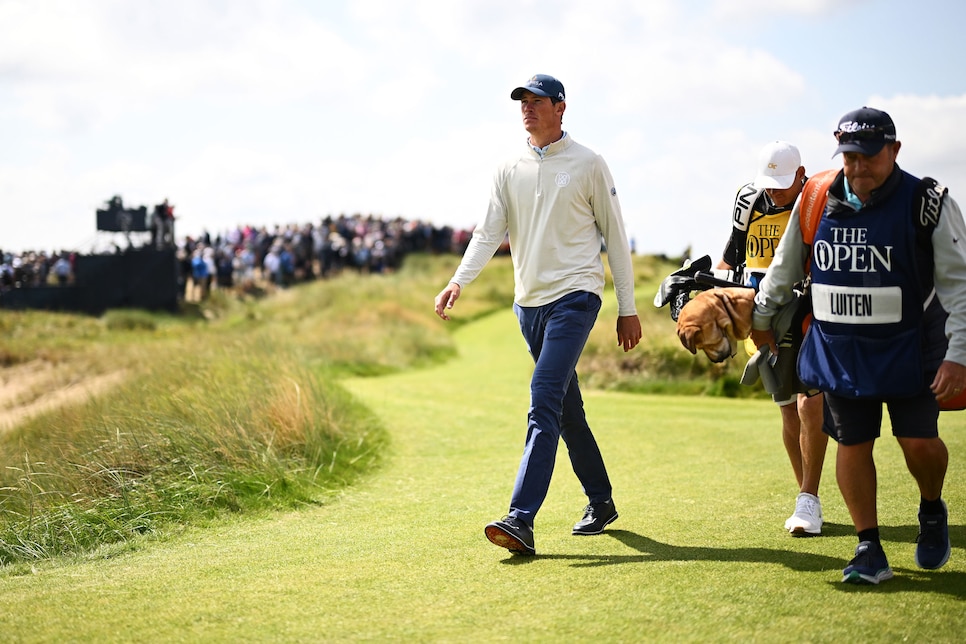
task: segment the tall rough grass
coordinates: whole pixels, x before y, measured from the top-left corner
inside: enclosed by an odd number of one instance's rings
[[[219,346],[189,341],[178,349],[192,348],[190,355],[144,352],[153,365],[117,389],[78,408],[64,409],[29,422],[0,445],[0,458],[5,465],[0,490],[0,563],[80,552],[145,533],[156,533],[172,525],[212,518],[219,513],[290,507],[320,502],[378,464],[387,436],[366,411],[352,402],[338,386],[301,365],[286,345],[239,346],[237,342]]]

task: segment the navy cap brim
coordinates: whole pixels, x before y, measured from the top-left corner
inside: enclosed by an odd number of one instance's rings
[[[848,152],[856,152],[868,156],[874,156],[878,154],[887,142],[883,140],[881,141],[852,141],[845,143],[839,144],[833,154],[833,157],[841,153]]]
[[[539,96],[550,97],[550,94],[536,87],[518,87],[512,91],[510,96],[512,100],[521,100],[525,92],[529,92]]]

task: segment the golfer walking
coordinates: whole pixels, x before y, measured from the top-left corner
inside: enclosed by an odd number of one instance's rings
[[[604,271],[601,248],[604,244],[618,300],[617,341],[627,352],[638,344],[643,334],[635,306],[632,262],[614,182],[606,163],[599,155],[574,141],[561,127],[566,104],[563,83],[551,76],[538,74],[511,92],[510,98],[520,102],[523,124],[530,137],[522,153],[500,166],[495,174],[487,214],[476,230],[455,274],[435,300],[435,312],[445,321],[464,287],[476,278],[509,234],[515,281],[514,310],[535,365],[531,381],[526,441],[506,516],[485,526],[485,536],[493,543],[519,555],[535,555],[533,522],[548,492],[560,437],[565,441],[574,471],[588,499],[582,518],[571,530],[574,535],[600,534],[618,515],[612,496],[612,488],[598,445],[586,420],[575,368],[599,312],[604,285]]]

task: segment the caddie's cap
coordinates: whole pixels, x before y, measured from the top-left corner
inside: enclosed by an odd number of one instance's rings
[[[891,118],[886,112],[868,107],[863,107],[848,113],[841,118],[837,129],[834,135],[839,144],[832,157],[843,152],[856,152],[869,156],[877,155],[886,142],[896,142],[896,131],[895,126]]]
[[[774,141],[763,147],[759,154],[758,174],[753,182],[756,189],[788,189],[793,183],[801,163],[801,156],[797,147],[785,141]]]
[[[531,92],[539,96],[549,97],[554,101],[565,101],[565,93],[563,84],[558,80],[552,76],[541,74],[537,74],[532,77],[523,85],[514,89],[510,96],[512,100],[520,100],[523,96],[524,92]]]

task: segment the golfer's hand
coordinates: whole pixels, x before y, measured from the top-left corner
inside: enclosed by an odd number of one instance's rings
[[[455,282],[451,282],[435,297],[435,312],[440,318],[447,321],[451,318],[445,313],[447,309],[452,309],[461,292],[461,286]]]
[[[622,345],[625,352],[629,351],[635,347],[640,341],[642,337],[642,328],[638,315],[632,315],[630,316],[619,316],[617,320],[616,331],[617,329],[617,341],[618,345]]]
[[[768,345],[773,356],[778,356],[778,348],[773,331],[771,329],[761,330],[751,329],[750,337],[759,350],[763,345]]]

